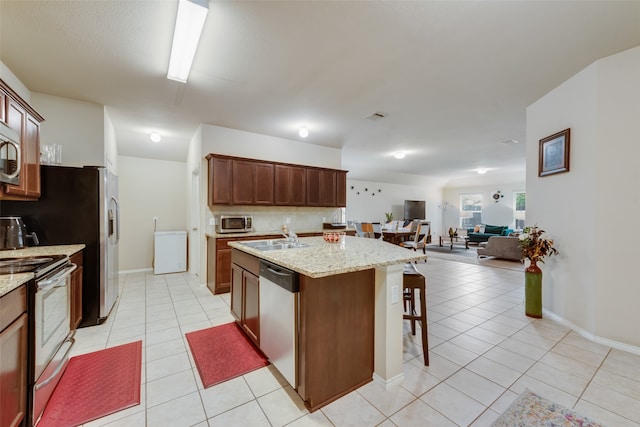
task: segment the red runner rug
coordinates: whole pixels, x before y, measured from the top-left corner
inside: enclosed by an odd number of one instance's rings
[[[40,421],[37,427],[64,427],[77,426],[110,414],[140,404],[141,366],[142,341],[138,341],[78,356],[72,357],[61,379],[47,405]]]
[[[259,350],[254,346],[240,329],[235,322],[185,334],[204,387],[206,388],[239,376],[270,364]]]

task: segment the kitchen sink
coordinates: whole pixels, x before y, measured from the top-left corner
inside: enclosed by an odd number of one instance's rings
[[[269,240],[255,241],[241,242],[242,244],[258,250],[265,251],[276,250],[291,249],[307,247],[309,246],[305,244],[295,243],[289,242],[283,239],[278,240]]]

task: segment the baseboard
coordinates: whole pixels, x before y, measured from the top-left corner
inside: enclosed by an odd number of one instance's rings
[[[119,271],[119,275],[134,273],[138,273],[145,272],[153,271],[153,268],[146,268],[142,269],[125,270],[121,270]]]
[[[381,385],[386,389],[389,389],[398,385],[402,384],[405,378],[404,373],[401,373],[390,379],[385,380],[381,377],[375,373],[373,375],[373,381]]]
[[[555,321],[568,327],[580,335],[596,343],[638,355],[640,355],[640,347],[601,337],[595,335],[583,328],[550,311],[543,309],[544,315]]]

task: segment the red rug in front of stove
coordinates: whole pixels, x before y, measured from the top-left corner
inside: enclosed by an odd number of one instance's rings
[[[185,334],[204,387],[206,388],[239,376],[270,364],[263,355],[249,340],[236,324],[236,322],[230,323]]]
[[[44,411],[38,427],[62,427],[77,426],[127,408],[140,404],[141,366],[142,341],[130,343],[78,356],[72,357],[59,383],[55,389]]]

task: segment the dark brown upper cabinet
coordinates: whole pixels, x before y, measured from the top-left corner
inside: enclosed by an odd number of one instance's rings
[[[212,154],[207,157],[209,167],[208,182],[208,205],[258,205],[346,207],[346,171],[280,163]]]
[[[21,158],[21,166],[20,179],[18,185],[6,184],[0,184],[0,199],[33,200],[40,198],[40,123],[45,120],[27,103],[4,82],[0,78],[0,119],[16,132],[20,136]]]
[[[274,201],[276,205],[287,206],[305,206],[306,202],[306,168],[302,166],[297,166],[281,164],[275,164],[275,196]]]
[[[309,168],[307,170],[307,206],[325,206],[327,207],[336,206],[336,171],[323,169]]]
[[[274,164],[248,160],[233,160],[232,199],[234,205],[273,205],[274,199]]]
[[[232,160],[228,158],[220,158],[207,156],[208,162],[208,205],[223,204],[232,204]]]
[[[347,173],[346,171],[338,170],[336,172],[336,207],[346,207],[346,203],[347,191],[346,192],[347,184],[346,177]]]

